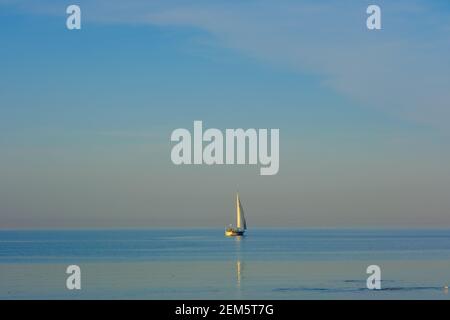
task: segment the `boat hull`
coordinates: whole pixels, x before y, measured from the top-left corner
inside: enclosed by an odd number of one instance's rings
[[[231,237],[236,236],[243,236],[244,234],[244,230],[226,230],[225,232],[225,236]]]

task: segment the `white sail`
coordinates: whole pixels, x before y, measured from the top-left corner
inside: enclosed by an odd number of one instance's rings
[[[237,214],[237,221],[236,225],[238,229],[242,229],[245,230],[247,229],[246,222],[244,214],[244,211],[240,202],[239,195],[237,194],[236,202]]]

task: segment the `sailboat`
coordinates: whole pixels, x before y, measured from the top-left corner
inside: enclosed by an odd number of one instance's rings
[[[225,236],[243,236],[246,229],[247,229],[246,222],[243,209],[239,198],[239,194],[237,194],[236,197],[236,228],[234,228],[230,225],[225,231]]]

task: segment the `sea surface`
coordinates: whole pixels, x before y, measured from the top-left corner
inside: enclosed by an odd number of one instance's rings
[[[0,299],[449,299],[450,295],[445,287],[450,285],[450,230],[422,230],[324,229],[251,229],[243,238],[225,238],[222,229],[153,229],[148,230],[36,231],[0,231]],[[73,264],[81,268],[81,290],[67,290],[66,285],[66,267]],[[368,276],[366,272],[368,265],[378,265],[381,269],[381,290],[368,290],[366,284]]]

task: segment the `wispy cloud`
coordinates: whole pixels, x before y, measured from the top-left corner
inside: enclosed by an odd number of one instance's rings
[[[448,131],[450,114],[450,10],[439,10],[440,1],[411,0],[387,1],[376,1],[382,7],[383,31],[369,32],[365,27],[367,1],[330,1],[324,2],[308,1],[146,1],[90,0],[79,2],[83,9],[83,15],[90,21],[131,24],[139,23],[162,26],[192,27],[207,32],[215,40],[213,44],[229,48],[265,63],[320,76],[324,86],[344,95],[365,107],[373,107],[418,123],[430,125]],[[64,13],[54,1],[24,1],[0,0],[0,3],[15,4],[32,12]]]

